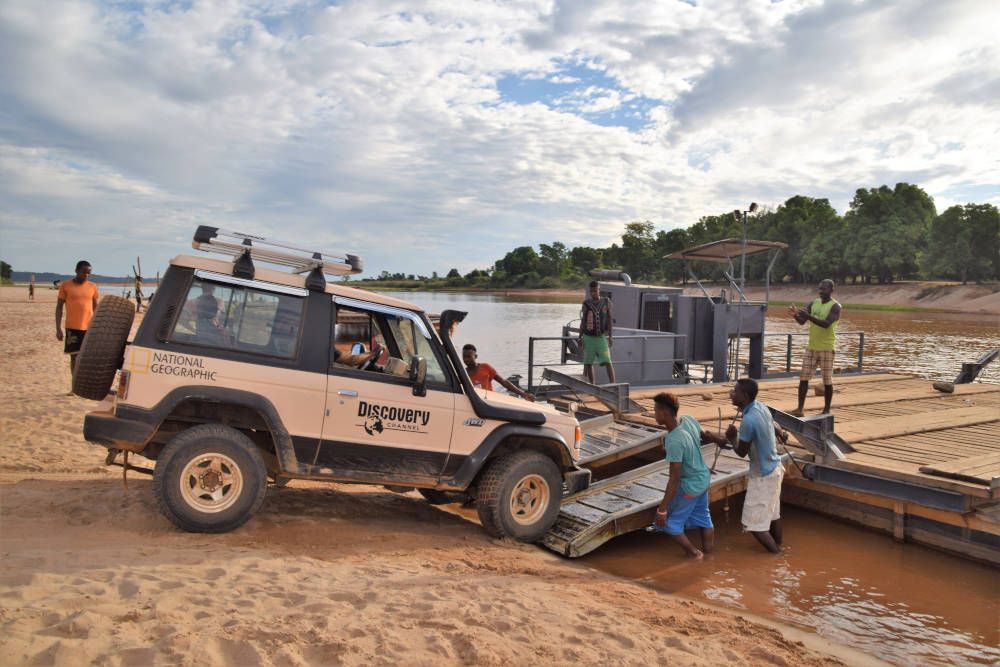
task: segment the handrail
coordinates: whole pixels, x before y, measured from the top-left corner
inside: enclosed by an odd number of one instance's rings
[[[561,345],[560,354],[561,361],[557,363],[535,363],[535,341],[560,341],[564,343],[570,341],[579,341],[579,336],[549,336],[529,337],[527,391],[532,394],[537,386],[534,381],[534,368],[545,368],[565,366],[583,366],[582,362],[566,361],[565,345]],[[679,363],[684,364],[684,359],[677,357],[659,359],[655,358],[646,358],[645,351],[645,345],[643,345],[643,353],[638,360],[624,360],[614,361],[615,366],[639,365],[650,363],[656,363],[669,362],[673,364]],[[633,339],[647,340],[652,337],[659,337],[668,336],[678,338],[687,338],[683,335],[651,331],[646,334],[637,334],[613,335],[614,341]],[[573,330],[567,325],[563,330]]]
[[[792,343],[793,337],[808,337],[808,332],[795,332],[793,333],[764,333],[763,338],[774,337],[786,337],[785,362],[785,373],[792,373]],[[847,331],[845,332],[837,331],[837,338],[858,336],[857,371],[863,372],[864,343],[865,333],[862,331]]]

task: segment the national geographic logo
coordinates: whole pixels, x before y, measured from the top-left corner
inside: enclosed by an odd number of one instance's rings
[[[383,405],[360,401],[358,409],[358,416],[364,418],[364,422],[357,425],[362,427],[368,435],[374,435],[385,430],[418,433],[426,433],[425,429],[430,419],[430,411]]]
[[[153,352],[152,365],[148,366],[151,373],[213,382],[217,381],[217,371],[205,368],[203,359],[196,357],[191,357],[180,354]]]

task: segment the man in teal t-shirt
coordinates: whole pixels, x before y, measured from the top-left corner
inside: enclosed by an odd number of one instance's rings
[[[654,413],[657,423],[669,430],[664,442],[666,458],[669,465],[669,479],[663,499],[657,508],[654,524],[674,539],[691,558],[701,559],[705,552],[711,551],[714,541],[714,530],[708,507],[708,492],[710,484],[710,472],[701,455],[701,428],[697,420],[688,415],[678,418],[679,403],[675,395],[664,392],[654,397]],[[685,529],[700,528],[702,550],[695,548],[685,534]]]

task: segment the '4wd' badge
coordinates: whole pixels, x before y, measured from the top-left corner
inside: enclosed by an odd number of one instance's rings
[[[359,401],[358,416],[364,418],[364,422],[357,425],[362,427],[368,435],[374,436],[386,430],[393,431],[402,431],[416,433],[426,433],[425,429],[430,419],[430,411],[376,404],[365,401]]]

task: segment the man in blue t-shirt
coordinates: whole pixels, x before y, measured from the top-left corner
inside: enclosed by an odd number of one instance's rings
[[[709,511],[708,494],[710,483],[710,472],[701,455],[702,430],[698,421],[688,414],[678,419],[679,402],[675,395],[664,392],[654,396],[654,413],[656,422],[668,430],[664,443],[666,458],[669,465],[669,478],[663,499],[657,508],[654,524],[674,539],[690,558],[699,559],[713,548],[714,530]],[[685,534],[685,529],[700,528],[702,550],[695,548]]]
[[[749,471],[742,517],[743,529],[749,532],[771,553],[781,553],[782,533],[780,515],[780,494],[784,471],[776,450],[774,423],[769,408],[757,400],[758,384],[750,378],[740,378],[730,393],[731,402],[742,411],[742,422],[737,434],[736,427],[732,425],[727,429],[726,438],[731,442],[738,438],[733,451],[740,457],[749,455]]]

